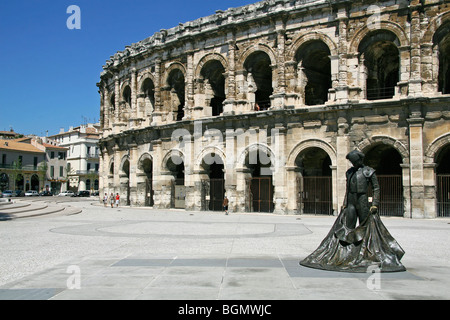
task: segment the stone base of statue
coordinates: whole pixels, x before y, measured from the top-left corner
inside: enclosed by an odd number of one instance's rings
[[[405,252],[390,234],[382,222],[378,214],[369,214],[365,220],[359,226],[354,229],[348,229],[346,221],[346,209],[343,209],[337,219],[330,232],[315,251],[306,258],[300,262],[300,265],[323,270],[360,273],[364,273],[373,268],[379,268],[379,272],[394,272],[407,271],[400,261]]]

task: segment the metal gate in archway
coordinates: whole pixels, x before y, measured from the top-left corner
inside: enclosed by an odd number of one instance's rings
[[[377,177],[380,189],[380,204],[378,210],[379,216],[393,216],[404,217],[404,209],[402,177],[401,175],[377,175]],[[369,201],[373,194],[369,187]]]
[[[201,206],[202,210],[209,211],[223,211],[223,202],[225,194],[225,179],[208,179],[206,180],[202,180],[201,183],[202,187],[201,196],[202,201]]]
[[[154,194],[152,183],[152,179],[146,179],[145,199],[145,206],[153,206],[154,204],[154,200],[153,202],[154,196],[153,198]]]
[[[437,182],[437,188],[436,192],[437,202],[437,217],[450,217],[450,174],[440,174],[436,176]]]
[[[326,176],[307,176],[297,179],[298,197],[297,206],[298,204],[298,212],[303,214],[326,215],[333,215],[332,192],[332,177]]]
[[[246,204],[247,211],[254,212],[274,212],[274,207],[273,198],[274,192],[272,179],[271,175],[267,177],[254,177],[246,180],[247,194],[247,206]]]

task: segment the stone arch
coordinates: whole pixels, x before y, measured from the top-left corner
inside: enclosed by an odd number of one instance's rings
[[[294,74],[296,85],[295,91],[302,95],[302,102],[306,105],[319,105],[328,102],[330,90],[333,86],[333,80],[338,78],[336,73],[333,76],[333,72],[338,72],[335,67],[333,70],[333,57],[330,50],[330,46],[319,37],[316,39],[312,37],[305,37],[297,48],[291,62],[294,64]]]
[[[450,133],[446,133],[437,138],[430,143],[425,152],[425,156],[424,161],[426,163],[434,163],[436,156],[443,147],[450,144]]]
[[[335,148],[328,143],[324,141],[317,139],[310,139],[300,142],[292,149],[287,158],[287,167],[296,167],[296,160],[299,154],[309,148],[315,147],[321,149],[327,153],[331,160],[332,166],[336,166],[337,160],[337,156]]]
[[[384,144],[392,146],[396,150],[398,151],[402,159],[403,164],[409,164],[409,153],[407,147],[403,143],[396,139],[388,136],[383,136],[374,136],[370,138],[366,138],[357,145],[357,149],[364,153],[365,153],[371,148],[378,144]]]
[[[156,84],[156,79],[152,73],[148,70],[146,70],[139,76],[138,81],[138,92],[140,92],[140,94],[143,90],[143,86],[146,80],[149,79],[155,84]]]
[[[126,167],[124,167],[126,164],[127,161],[129,166],[130,162],[130,159],[128,155],[126,155],[122,157],[119,168],[119,174],[126,173]],[[129,167],[128,169],[130,169]]]
[[[139,159],[138,162],[137,171],[138,173],[142,173],[144,170],[143,166],[143,162],[146,160],[150,160],[153,164],[153,159],[152,155],[146,152],[147,153],[142,154]]]
[[[432,44],[433,42],[433,38],[437,30],[442,26],[449,22],[450,22],[450,12],[446,12],[446,13],[441,14],[431,19],[432,20],[428,23],[428,27],[424,34],[424,35],[421,40],[421,45],[428,44]]]
[[[244,64],[249,57],[254,53],[260,51],[265,53],[269,56],[271,63],[272,66],[276,65],[276,56],[272,49],[267,45],[263,44],[257,44],[252,46],[251,46],[244,51],[238,60],[237,67],[239,69],[243,70],[244,68]]]
[[[276,61],[272,51],[265,46],[258,45],[250,48],[243,54],[242,63],[239,67],[245,79],[246,97],[251,109],[260,110],[266,110],[270,108],[272,104],[272,95],[276,89],[277,83]]]
[[[177,69],[181,71],[185,79],[186,79],[187,73],[185,66],[181,63],[177,62],[172,62],[169,67],[166,69],[164,78],[165,80],[165,85],[169,85],[168,81],[170,76],[171,72]]]
[[[203,161],[206,156],[210,154],[215,154],[215,155],[214,159],[218,159],[215,157],[218,157],[223,165],[225,165],[226,161],[226,155],[224,151],[220,148],[216,146],[210,146],[203,149],[198,156],[195,163],[194,170],[195,171],[200,171],[202,166]]]
[[[165,172],[170,171],[168,168],[168,164],[171,159],[177,159],[177,158],[181,159],[181,162],[179,163],[174,163],[179,161],[177,160],[173,163],[176,164],[185,163],[185,156],[183,152],[180,149],[174,148],[165,154],[165,155],[162,161],[161,162],[161,172]]]
[[[223,56],[215,53],[209,53],[202,58],[197,66],[195,73],[195,85],[194,94],[199,94],[197,103],[201,106],[207,107],[206,115],[218,116],[223,113],[223,103],[226,99],[227,89],[228,86],[226,74],[228,66],[227,67],[227,62]]]
[[[303,34],[299,35],[293,42],[288,50],[287,55],[287,61],[295,61],[295,56],[298,50],[301,46],[310,41],[319,40],[325,43],[328,47],[330,51],[331,56],[336,56],[338,53],[338,48],[335,42],[327,35],[317,31],[315,32],[310,32]]]
[[[109,175],[113,175],[114,173],[114,158],[111,158],[108,164],[108,168],[107,170],[109,171],[107,171]]]
[[[195,79],[201,78],[201,71],[202,69],[208,62],[213,61],[219,61],[222,65],[227,73],[228,69],[228,63],[226,59],[221,55],[216,53],[208,53],[201,58],[196,68],[195,73]]]
[[[116,106],[115,103],[116,105],[115,98],[115,93],[114,91],[110,91],[108,96],[107,98],[107,102],[110,108],[110,109],[115,110]]]
[[[379,23],[380,27],[376,29],[371,28],[366,25],[356,32],[354,36],[349,43],[349,54],[359,54],[358,49],[361,42],[364,38],[372,32],[381,31],[385,30],[391,32],[396,35],[399,42],[399,46],[404,47],[409,46],[410,44],[406,33],[401,26],[396,23],[389,21],[382,21]]]
[[[236,163],[237,167],[241,168],[245,168],[246,166],[246,161],[247,157],[251,152],[255,152],[264,151],[268,154],[271,160],[272,166],[274,166],[274,164],[272,161],[276,160],[276,158],[275,154],[269,146],[259,143],[253,143],[245,148],[240,154],[238,158]]]

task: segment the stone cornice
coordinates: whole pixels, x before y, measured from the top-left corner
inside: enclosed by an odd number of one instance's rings
[[[252,4],[236,8],[231,8],[225,11],[218,10],[215,14],[192,21],[180,24],[176,27],[169,29],[163,29],[156,33],[152,36],[131,45],[126,46],[125,50],[118,52],[109,59],[103,67],[104,71],[101,76],[106,76],[109,71],[113,71],[121,64],[134,58],[152,51],[157,51],[178,42],[192,41],[197,37],[209,34],[214,31],[219,31],[223,32],[225,26],[230,32],[237,28],[241,25],[265,19],[270,19],[275,16],[279,16],[283,17],[287,14],[294,14],[297,12],[307,12],[312,7],[330,7],[331,0],[266,0]],[[343,1],[332,1],[334,3]]]

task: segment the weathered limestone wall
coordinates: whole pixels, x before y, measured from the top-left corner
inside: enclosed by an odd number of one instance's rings
[[[419,218],[436,216],[436,161],[438,154],[450,144],[448,107],[450,100],[449,92],[439,91],[442,65],[442,52],[447,53],[449,39],[444,32],[450,24],[450,12],[446,1],[386,1],[369,4],[362,1],[304,1],[270,0],[224,11],[159,32],[115,54],[106,64],[99,83],[101,98],[101,122],[103,129],[100,187],[106,192],[120,192],[134,207],[146,204],[146,180],[150,177],[140,167],[144,158],[152,162],[152,180],[154,208],[168,208],[173,206],[173,183],[175,176],[167,164],[176,150],[184,162],[185,209],[201,210],[201,181],[208,178],[207,168],[202,164],[203,158],[214,153],[223,163],[226,194],[234,211],[248,211],[249,187],[246,180],[253,175],[247,159],[252,150],[272,155],[272,180],[274,191],[274,212],[284,214],[299,213],[298,201],[299,181],[303,174],[299,159],[312,150],[319,150],[329,158],[332,181],[332,210],[337,214],[345,196],[345,173],[349,165],[345,157],[348,152],[356,148],[366,153],[380,145],[391,147],[400,155],[405,217]],[[399,55],[395,63],[373,67],[373,61],[389,58],[393,54]],[[370,97],[369,90],[393,90],[387,96]],[[221,113],[213,116],[213,99],[220,99]],[[236,132],[241,128],[248,136],[243,141]],[[185,135],[180,144],[180,131]],[[391,73],[382,69],[394,68]],[[207,133],[217,138],[212,140]]]

